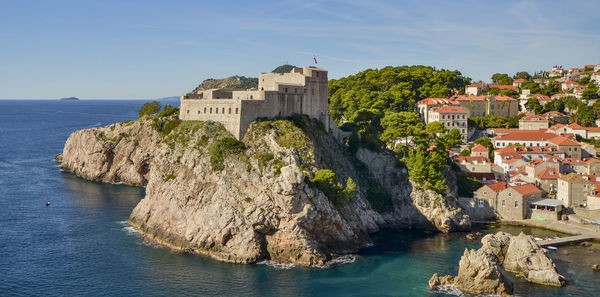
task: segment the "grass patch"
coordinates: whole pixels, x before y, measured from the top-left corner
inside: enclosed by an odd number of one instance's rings
[[[270,161],[274,159],[274,154],[270,153],[258,153],[252,156],[258,161],[259,168],[261,172],[269,163]]]
[[[172,180],[176,178],[176,176],[172,174],[170,174],[166,175],[163,179],[165,183],[166,182],[170,180]]]
[[[244,152],[247,149],[244,143],[238,140],[231,136],[218,139],[214,141],[209,145],[208,149],[210,156],[210,161],[211,167],[213,171],[220,171],[224,169],[224,161],[228,155]]]

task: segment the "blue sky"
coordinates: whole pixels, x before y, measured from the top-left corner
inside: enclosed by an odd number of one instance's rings
[[[93,0],[61,1],[0,0],[0,98],[56,98],[70,96],[85,98],[154,98],[181,94],[189,91],[206,78],[219,78],[236,74],[250,76],[269,71],[286,62],[300,66],[311,64],[313,54],[317,55],[319,66],[329,70],[330,78],[339,78],[370,68],[378,68],[388,65],[428,65],[449,69],[457,69],[476,80],[487,80],[496,72],[512,74],[522,70],[533,72],[556,65],[571,67],[600,63],[600,1],[381,1],[377,0],[341,1],[280,0],[276,1],[162,1]]]

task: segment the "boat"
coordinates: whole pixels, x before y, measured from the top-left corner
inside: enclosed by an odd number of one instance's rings
[[[551,246],[549,246],[545,247],[549,250],[554,251],[558,250],[557,247]]]
[[[542,239],[538,237],[534,237],[534,240],[537,241],[542,241]]]

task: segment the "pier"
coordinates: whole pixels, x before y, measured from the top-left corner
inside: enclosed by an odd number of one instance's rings
[[[584,235],[578,235],[565,237],[561,238],[545,240],[539,241],[538,244],[542,247],[568,245],[566,244],[576,243],[593,240],[596,239],[596,236],[583,234]]]

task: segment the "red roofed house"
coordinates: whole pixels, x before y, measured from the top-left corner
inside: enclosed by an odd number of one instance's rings
[[[463,142],[467,140],[467,112],[458,106],[444,106],[440,107],[434,108],[429,111],[429,115],[427,123],[437,121],[443,124],[449,131],[453,129],[457,129],[460,131]]]
[[[488,86],[486,84],[480,83],[473,83],[471,84],[466,86],[465,89],[465,94],[468,95],[475,95],[475,96],[479,95],[483,92],[487,90],[488,90]]]
[[[534,185],[529,183],[523,185],[508,187],[498,193],[496,211],[502,218],[512,220],[522,220],[527,218],[529,207],[529,202],[541,198],[542,191]]]
[[[417,112],[426,124],[429,116],[429,111],[434,108],[446,106],[458,106],[457,102],[450,100],[446,98],[427,98],[422,100],[421,100],[416,103],[417,107]]]
[[[512,85],[489,85],[489,88],[497,88],[501,90],[508,89],[516,90],[520,89],[516,86]]]
[[[549,167],[539,173],[535,177],[535,183],[543,192],[543,196],[550,194],[555,194],[557,190],[558,178],[560,176],[558,170],[555,168]]]
[[[548,129],[549,127],[549,123],[546,117],[542,115],[530,114],[519,120],[519,129],[522,130],[531,130]]]
[[[484,157],[488,158],[489,157],[489,153],[488,148],[480,144],[475,144],[471,149],[471,154],[469,154],[473,157]]]
[[[561,90],[564,91],[572,89],[579,85],[578,83],[574,81],[569,80],[564,82],[561,85]]]
[[[513,79],[513,86],[520,88],[521,86],[525,81],[525,79],[521,78],[517,79]]]
[[[515,130],[517,131],[512,131],[504,135],[494,137],[492,141],[493,141],[494,147],[498,148],[502,148],[508,146],[518,144],[525,146],[546,146],[550,143],[548,140],[557,136],[556,134],[552,133],[545,132],[542,130],[534,131],[536,130]]]
[[[551,97],[541,94],[535,94],[533,95],[532,95],[528,98],[533,98],[538,100],[539,103],[543,106],[549,102],[553,100]]]
[[[548,140],[549,145],[555,145],[558,149],[560,151],[564,152],[567,158],[574,158],[581,159],[582,153],[581,147],[580,143],[565,137],[561,136],[556,136]]]
[[[509,183],[502,181],[495,183],[484,185],[478,189],[474,192],[474,198],[476,202],[477,207],[488,207],[496,210],[497,197],[500,192],[510,186],[507,184]]]
[[[570,118],[566,115],[557,111],[550,111],[544,114],[548,120],[553,120],[554,123],[567,124],[568,122],[568,118]]]

